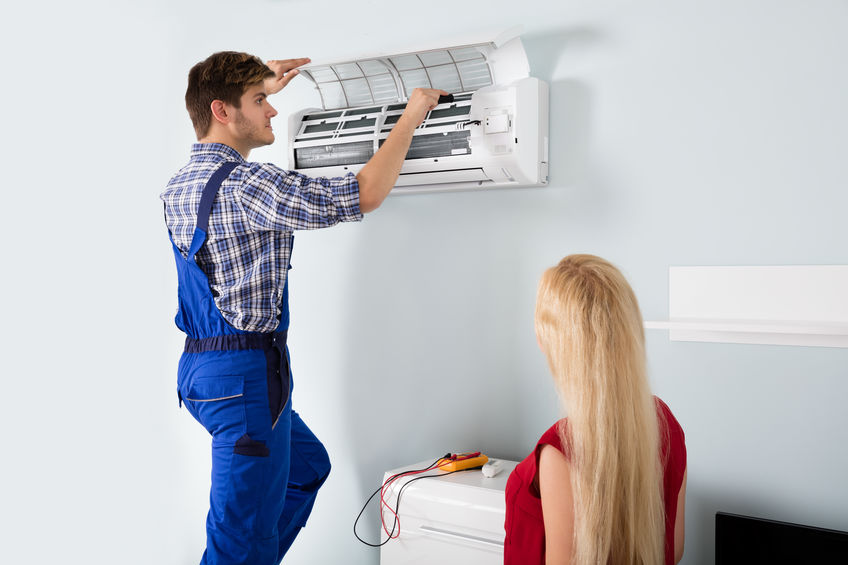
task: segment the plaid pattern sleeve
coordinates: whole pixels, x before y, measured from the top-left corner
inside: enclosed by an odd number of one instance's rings
[[[312,178],[293,171],[287,171],[268,163],[250,163],[237,197],[253,229],[284,231],[314,229],[328,227],[344,221],[360,221],[363,216],[359,207],[359,186],[355,176],[351,173],[344,177],[334,178],[318,177]]]

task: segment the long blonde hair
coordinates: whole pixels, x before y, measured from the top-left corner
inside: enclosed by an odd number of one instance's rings
[[[603,259],[590,255],[570,255],[544,273],[539,285],[535,315],[536,334],[547,359],[567,415],[567,424],[559,429],[565,451],[570,460],[574,506],[573,563],[584,565],[613,564],[633,564],[652,565],[663,563],[665,524],[658,436],[657,409],[647,381],[642,319],[635,295],[620,271]]]

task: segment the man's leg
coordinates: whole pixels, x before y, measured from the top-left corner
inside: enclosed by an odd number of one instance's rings
[[[279,548],[278,559],[282,559],[297,535],[304,526],[311,512],[318,491],[325,481],[330,471],[329,455],[323,445],[305,424],[297,413],[292,410],[291,417],[291,445],[290,468],[283,511],[278,524]]]
[[[291,408],[288,401],[276,425],[272,430],[269,409],[269,383],[267,367],[262,352],[254,352],[251,356],[240,355],[239,371],[243,376],[196,375],[187,388],[189,393],[197,395],[207,388],[209,393],[202,396],[184,396],[186,405],[212,435],[212,486],[210,494],[210,508],[207,518],[207,545],[201,563],[212,565],[248,564],[253,565],[276,565],[279,548],[278,523],[284,504],[289,471]],[[232,390],[221,390],[224,383],[230,383]]]

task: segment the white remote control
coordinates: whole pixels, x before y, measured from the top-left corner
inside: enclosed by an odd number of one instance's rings
[[[503,461],[495,459],[489,459],[489,461],[482,466],[481,470],[483,475],[488,478],[491,478],[497,475],[503,468]]]

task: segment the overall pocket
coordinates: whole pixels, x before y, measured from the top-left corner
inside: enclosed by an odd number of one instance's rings
[[[244,398],[244,377],[235,375],[207,375],[195,377],[181,393],[186,407],[195,419],[204,426],[216,442],[234,443],[246,433],[246,414]]]
[[[281,347],[274,345],[266,351],[266,372],[271,428],[275,428],[279,418],[282,414],[289,400],[290,392],[289,364],[285,346]]]

